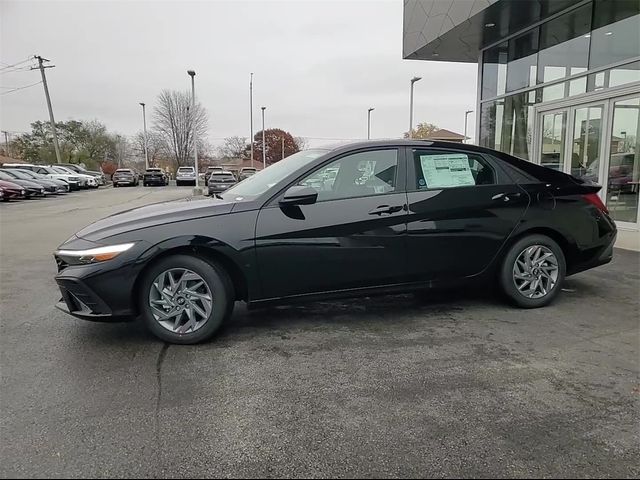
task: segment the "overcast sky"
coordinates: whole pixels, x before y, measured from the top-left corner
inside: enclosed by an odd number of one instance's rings
[[[254,72],[254,130],[261,129],[260,106],[266,105],[266,127],[281,127],[296,136],[312,137],[311,146],[333,139],[366,138],[367,107],[372,106],[372,137],[397,137],[408,129],[409,79],[416,74],[424,79],[415,85],[415,122],[426,121],[463,133],[465,110],[475,110],[477,65],[402,60],[402,1],[165,1],[49,1],[41,2],[0,0],[0,69],[36,54],[52,60],[56,67],[46,70],[56,120],[99,119],[112,131],[130,136],[142,128],[140,100],[151,106],[161,89],[189,89],[188,69],[196,69],[196,94],[209,113],[209,139],[214,143],[230,135],[249,136],[249,75]],[[22,70],[8,73],[6,68],[0,72],[0,129],[15,132],[28,131],[31,121],[48,119],[42,84],[7,94],[10,89],[40,81],[39,71]],[[469,133],[474,131],[475,113],[469,117]]]

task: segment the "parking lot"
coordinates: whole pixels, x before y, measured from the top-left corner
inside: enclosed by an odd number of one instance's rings
[[[354,477],[429,476],[442,477],[637,477],[640,473],[640,434],[638,428],[640,400],[639,360],[640,254],[617,249],[613,263],[568,279],[564,292],[551,307],[535,310],[514,310],[487,292],[432,293],[427,299],[401,295],[248,311],[238,303],[233,318],[213,342],[196,346],[164,346],[137,324],[95,324],[74,319],[53,308],[59,296],[53,277],[56,270],[51,254],[55,247],[86,224],[117,211],[189,195],[191,187],[114,188],[0,205],[0,242],[2,342],[1,433],[0,476],[103,477]]]

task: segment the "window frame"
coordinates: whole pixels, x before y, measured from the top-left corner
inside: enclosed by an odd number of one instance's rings
[[[445,190],[452,190],[474,188],[493,187],[513,183],[513,181],[496,162],[491,160],[488,155],[480,152],[466,150],[462,149],[426,146],[426,147],[408,146],[405,155],[407,162],[406,189],[407,193],[412,193],[429,192]],[[414,151],[421,151],[432,152],[435,154],[451,153],[456,154],[472,155],[481,158],[485,163],[494,172],[495,183],[478,185],[464,185],[451,187],[429,188],[419,189],[413,186],[416,185],[417,173],[415,164]]]
[[[364,147],[344,152],[326,159],[306,170],[289,182],[270,199],[264,204],[263,208],[275,207],[279,207],[279,203],[288,189],[296,185],[306,177],[324,168],[330,164],[343,158],[356,154],[376,151],[395,150],[397,155],[396,189],[392,192],[380,194],[365,195],[354,197],[348,197],[320,200],[316,201],[313,205],[336,201],[353,200],[364,198],[379,197],[396,194],[402,194],[407,192],[407,167],[406,150],[404,147],[396,145],[384,145],[372,147]]]

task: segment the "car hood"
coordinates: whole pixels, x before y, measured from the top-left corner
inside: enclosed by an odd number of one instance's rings
[[[40,190],[43,186],[33,181],[32,181],[21,179],[13,179],[9,182],[22,186],[23,188],[27,188]]]
[[[1,187],[8,190],[15,190],[20,191],[24,188],[19,185],[13,182],[6,181],[4,180],[0,180],[0,187]]]
[[[89,225],[78,232],[76,236],[90,241],[97,242],[108,237],[153,226],[199,218],[219,215],[229,213],[236,203],[215,198],[209,198],[194,200],[188,198],[180,200],[153,204],[128,210],[107,217]]]

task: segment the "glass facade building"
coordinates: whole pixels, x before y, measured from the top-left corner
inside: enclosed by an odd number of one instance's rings
[[[478,94],[476,139],[478,144],[505,152],[542,165],[596,181],[604,187],[600,193],[621,231],[630,232],[630,247],[640,246],[639,219],[640,162],[640,0],[542,0],[465,2],[461,0],[405,0],[404,58],[478,62]],[[418,38],[413,30],[415,14],[427,16]],[[437,29],[444,6],[447,10],[438,34],[434,36],[430,28]]]

